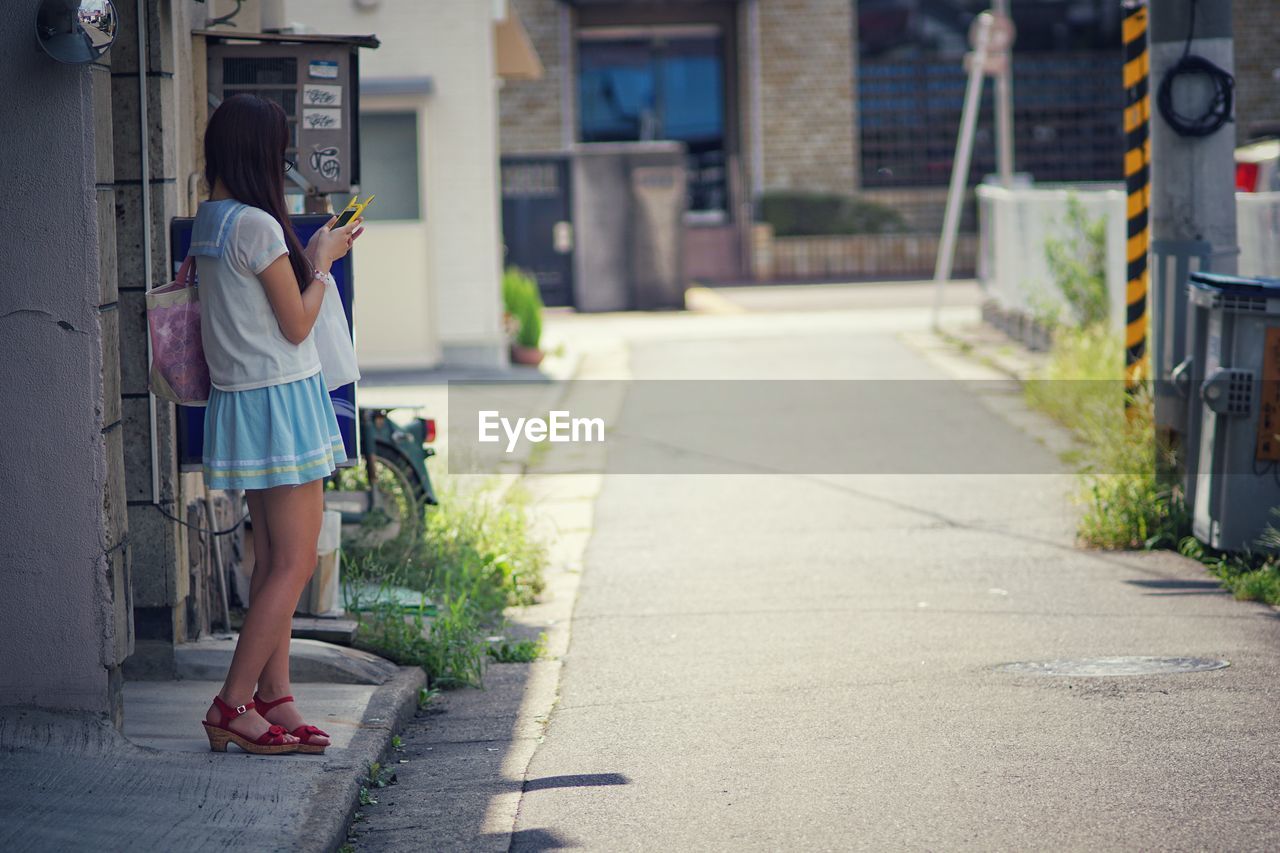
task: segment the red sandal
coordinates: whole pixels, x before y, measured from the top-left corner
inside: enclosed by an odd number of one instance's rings
[[[310,754],[323,754],[329,744],[319,744],[311,742],[315,736],[329,738],[327,733],[312,725],[304,724],[297,727],[288,733],[299,739],[298,752]],[[294,697],[290,694],[269,702],[260,698],[260,694],[254,693],[254,703],[263,715],[279,705],[294,701]]]
[[[254,701],[237,707],[230,706],[216,694],[212,703],[221,716],[217,725],[206,720],[202,721],[206,731],[212,751],[226,752],[228,742],[234,742],[245,752],[255,754],[276,754],[295,753],[300,749],[300,743],[286,741],[286,733],[282,726],[272,725],[255,740],[251,740],[246,736],[229,728],[232,721],[255,708]]]

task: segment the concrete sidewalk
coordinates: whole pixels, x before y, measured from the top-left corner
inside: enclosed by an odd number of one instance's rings
[[[294,692],[319,726],[332,734],[333,744],[324,755],[250,756],[232,749],[226,754],[210,753],[200,722],[218,683],[201,681],[133,682],[126,684],[127,723],[123,736],[105,721],[19,709],[0,709],[0,850],[15,851],[185,850],[329,851],[341,844],[368,763],[379,759],[394,733],[412,714],[425,676],[420,668],[403,668],[383,685],[300,684]]]

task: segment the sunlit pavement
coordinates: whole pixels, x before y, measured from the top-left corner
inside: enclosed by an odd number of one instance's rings
[[[1096,553],[1074,547],[1073,479],[1051,451],[1052,433],[1012,399],[972,401],[957,381],[947,408],[959,431],[1021,458],[1037,474],[831,473],[605,475],[594,509],[567,649],[559,663],[559,698],[539,739],[521,728],[518,709],[486,736],[492,765],[436,763],[430,772],[435,791],[451,790],[448,798],[416,795],[406,772],[393,817],[374,816],[361,849],[411,849],[411,836],[393,831],[396,820],[439,825],[443,836],[487,848],[627,850],[1139,848],[1275,849],[1280,841],[1273,805],[1280,790],[1280,623],[1270,608],[1230,600],[1192,563],[1173,555]],[[616,379],[981,379],[982,369],[928,344],[930,298],[915,284],[862,295],[822,289],[717,293],[733,306],[713,313],[550,317],[547,338],[614,365]],[[1191,674],[1093,678],[1019,674],[997,669],[1002,663],[1124,656],[1187,656],[1229,660],[1230,668]],[[894,438],[894,410],[858,412],[868,428],[847,438],[867,460],[911,458],[920,434],[906,427]],[[976,320],[976,294],[961,287],[950,292],[943,324]],[[452,737],[449,700],[425,725],[462,760],[468,736]],[[496,833],[483,808],[514,801],[514,831]],[[517,739],[533,754],[519,773],[504,759]],[[859,448],[868,433],[882,446]],[[957,470],[982,471],[972,459]]]

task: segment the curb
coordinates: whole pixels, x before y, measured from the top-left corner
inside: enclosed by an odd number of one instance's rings
[[[739,314],[748,313],[746,309],[708,287],[701,285],[694,285],[685,290],[685,309],[695,313],[712,314]]]
[[[419,667],[400,667],[398,674],[375,691],[366,708],[360,727],[339,761],[326,762],[321,776],[309,791],[306,817],[295,849],[335,852],[344,844],[357,809],[361,775],[369,763],[381,760],[390,745],[391,737],[411,720],[416,711],[419,690],[426,685],[426,673]]]
[[[1037,360],[1042,361],[1047,357],[1042,353],[1035,353],[1027,349],[1023,343],[984,323],[981,327],[964,329],[951,328],[934,330],[937,337],[966,356],[1023,384],[1032,379],[1032,372]],[[1020,354],[1021,358],[1011,357],[1002,351],[1005,347]]]

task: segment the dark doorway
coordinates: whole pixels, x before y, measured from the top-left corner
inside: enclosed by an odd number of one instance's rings
[[[505,157],[501,159],[502,225],[506,248],[505,265],[520,267],[536,279],[544,302],[549,306],[570,306],[574,304],[573,287],[573,242],[569,164],[567,158],[556,156]]]

